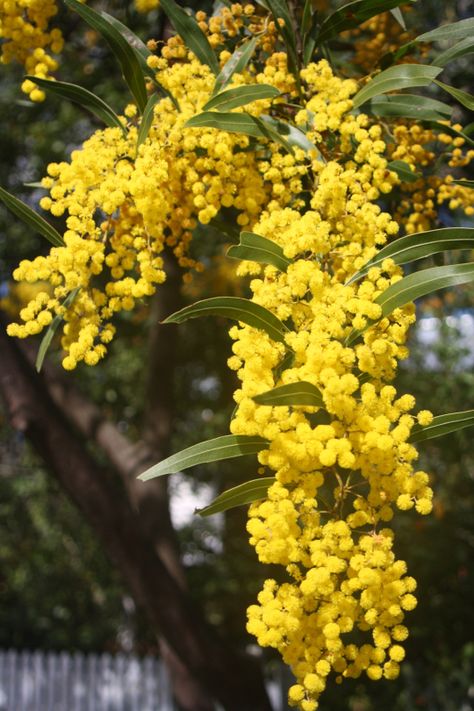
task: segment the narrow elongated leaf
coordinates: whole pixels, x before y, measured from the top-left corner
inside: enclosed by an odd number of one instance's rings
[[[404,64],[390,67],[377,75],[358,92],[353,99],[354,108],[357,108],[373,97],[393,91],[405,88],[410,88],[418,86],[426,86],[430,84],[443,69],[439,67],[413,64]]]
[[[64,0],[66,5],[77,13],[94,29],[100,33],[109,44],[121,67],[124,78],[135,100],[140,111],[143,111],[147,102],[147,96],[143,71],[135,51],[119,30],[102,15],[89,7],[76,0]]]
[[[262,115],[259,117],[252,117],[259,127],[263,136],[281,145],[289,153],[294,153],[293,146],[284,137],[280,131],[275,128],[273,120],[270,116]]]
[[[464,187],[471,189],[474,189],[474,180],[453,180],[452,183]]]
[[[276,477],[263,477],[258,479],[248,481],[225,491],[221,494],[209,505],[201,509],[196,509],[195,512],[202,516],[208,516],[217,513],[226,511],[239,506],[249,504],[257,500],[265,498],[269,487],[276,481]]]
[[[451,62],[461,57],[474,53],[474,37],[469,36],[434,57],[433,63],[437,66],[444,67]]]
[[[273,98],[280,95],[280,91],[271,85],[263,84],[257,84],[253,85],[244,85],[228,89],[212,97],[202,108],[206,111],[212,109],[220,111],[227,111],[253,102],[257,100]]]
[[[235,73],[240,73],[245,69],[251,58],[255,50],[258,39],[257,37],[253,37],[236,49],[217,76],[213,90],[213,95],[225,88]]]
[[[392,285],[377,298],[375,302],[382,306],[382,317],[386,316],[394,310],[434,291],[452,286],[458,286],[474,280],[474,263],[448,265],[426,269],[409,275]]]
[[[474,18],[469,18],[457,22],[443,25],[431,31],[424,33],[416,38],[416,42],[431,42],[447,40],[459,40],[466,37],[470,37],[474,35]]]
[[[388,163],[387,167],[392,171],[396,172],[401,181],[410,183],[415,182],[422,176],[418,173],[414,173],[408,163],[400,160],[395,160]]]
[[[347,284],[351,284],[367,274],[370,268],[380,266],[385,259],[392,259],[396,264],[400,265],[430,256],[437,253],[455,249],[474,249],[474,228],[444,228],[407,235],[395,240],[384,247],[368,262],[349,279]]]
[[[36,232],[40,234],[55,246],[63,246],[64,242],[62,236],[45,220],[27,205],[0,187],[0,198],[6,206],[9,209],[18,217]]]
[[[426,269],[409,275],[388,287],[375,301],[382,307],[381,319],[387,316],[397,308],[400,308],[417,299],[439,289],[460,285],[474,280],[474,262],[465,264],[449,265]],[[352,343],[368,328],[376,322],[367,323],[366,328],[351,333],[347,340],[348,345]]]
[[[196,465],[225,460],[250,454],[255,454],[268,446],[269,441],[257,436],[235,435],[224,435],[189,447],[163,460],[140,474],[138,478],[144,481],[160,476],[175,473]]]
[[[402,29],[406,31],[406,24],[402,13],[399,7],[395,8],[390,11],[393,16],[402,28]]]
[[[147,137],[153,121],[154,115],[154,109],[160,98],[157,94],[151,95],[143,112],[138,132],[137,139],[137,150],[140,145],[145,141]]]
[[[251,232],[242,232],[240,235],[240,245],[231,246],[227,252],[227,256],[238,259],[252,261],[265,264],[271,264],[281,271],[286,272],[287,269],[291,262],[284,256],[283,249],[273,241]]]
[[[315,151],[319,156],[320,153],[316,145],[312,143],[301,129],[286,122],[267,115],[261,117],[264,122],[273,129],[291,146],[303,149],[306,152]]]
[[[429,425],[423,426],[415,424],[411,431],[409,442],[415,443],[442,436],[462,429],[467,427],[474,426],[474,410],[469,410],[465,411],[449,413],[439,416],[434,417],[432,421]]]
[[[324,403],[321,393],[317,387],[310,383],[305,381],[301,381],[279,386],[253,397],[253,400],[260,405],[277,406],[295,406],[300,405],[304,406],[323,407]]]
[[[364,108],[364,112],[383,117],[388,116],[408,118],[414,118],[420,120],[428,120],[441,121],[449,119],[452,113],[452,107],[440,101],[425,97],[408,94],[393,94],[389,95],[382,95],[374,97]]]
[[[125,25],[115,18],[104,11],[99,12],[124,38],[132,48],[136,55],[144,75],[151,79],[159,93],[167,97],[171,100],[178,111],[180,110],[179,104],[175,98],[156,78],[156,71],[149,67],[147,61],[152,53],[145,43]]]
[[[281,144],[288,152],[293,152],[291,145],[269,124],[267,124],[264,116],[259,118],[246,113],[224,112],[217,112],[211,111],[195,115],[188,120],[185,125],[188,127],[209,127],[236,133],[240,133],[257,138],[265,138]]]
[[[109,127],[119,127],[125,136],[127,133],[127,129],[110,106],[100,98],[83,87],[70,83],[43,79],[33,76],[28,76],[24,77],[54,94],[60,97],[78,104],[92,113],[105,123]]]
[[[404,3],[403,0],[356,0],[343,6],[325,19],[321,26],[317,39],[317,44],[319,45],[346,30],[354,28],[372,17],[382,13],[387,10],[395,8]]]
[[[189,319],[204,316],[219,316],[229,318],[246,324],[252,327],[265,331],[273,340],[283,342],[288,329],[274,314],[262,306],[251,301],[240,297],[214,297],[199,301],[182,309],[166,318],[162,323],[181,323]]]
[[[303,37],[303,63],[306,67],[312,60],[316,46],[319,29],[319,15],[317,11],[315,11],[312,16],[311,20],[311,24],[307,31]]]
[[[219,74],[220,67],[216,56],[206,36],[203,32],[194,18],[186,13],[174,0],[164,0],[159,4],[167,15],[171,23],[186,45],[196,56],[202,63],[208,65],[216,76]]]
[[[303,37],[310,31],[312,23],[312,15],[313,13],[311,0],[305,0],[301,23],[301,34]]]
[[[474,96],[468,93],[446,84],[435,79],[435,83],[441,88],[452,96],[460,103],[467,108],[472,111],[474,111]]]
[[[54,336],[58,328],[64,319],[64,315],[56,315],[49,326],[41,342],[37,355],[35,365],[37,372],[40,372],[47,352]],[[64,300],[62,304],[63,309],[67,309],[73,302],[80,290],[79,286],[70,292]]]

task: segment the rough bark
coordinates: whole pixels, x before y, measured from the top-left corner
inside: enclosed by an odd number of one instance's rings
[[[153,626],[163,637],[186,669],[196,679],[229,711],[269,711],[270,707],[259,673],[249,661],[238,657],[221,642],[205,624],[186,593],[173,577],[142,531],[139,516],[133,509],[122,487],[118,491],[116,482],[107,470],[99,467],[92,459],[52,400],[42,380],[34,371],[14,341],[6,336],[4,324],[0,324],[0,388],[4,397],[12,426],[23,432],[93,527],[111,558],[120,570],[137,602],[144,608]],[[196,705],[188,708],[200,711],[206,707]]]

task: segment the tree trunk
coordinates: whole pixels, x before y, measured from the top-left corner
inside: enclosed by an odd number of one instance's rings
[[[3,324],[0,328],[0,389],[4,397],[12,426],[25,435],[100,537],[107,552],[126,580],[134,597],[146,612],[151,623],[191,676],[203,686],[211,697],[218,700],[227,711],[270,711],[270,706],[259,671],[250,661],[235,655],[206,625],[185,591],[172,575],[152,544],[142,532],[140,517],[132,508],[123,486],[117,484],[110,472],[95,463],[51,398],[43,381],[34,371],[15,341],[7,336]],[[201,698],[197,703],[184,699],[188,711],[208,711]]]

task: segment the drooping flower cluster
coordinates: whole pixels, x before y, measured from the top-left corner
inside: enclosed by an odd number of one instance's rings
[[[279,209],[264,213],[254,231],[278,243],[291,263],[285,272],[254,264],[244,264],[240,271],[255,274],[251,284],[254,302],[264,306],[289,326],[283,341],[278,343],[250,326],[234,327],[230,332],[235,341],[229,366],[237,370],[242,385],[234,395],[238,407],[230,428],[234,434],[257,435],[269,440],[269,447],[258,455],[263,471],[276,474],[265,501],[251,505],[247,530],[261,562],[285,566],[288,582],[267,580],[256,604],[248,609],[248,629],[262,645],[276,647],[295,675],[297,683],[290,689],[290,702],[306,711],[313,711],[330,672],[340,680],[366,672],[371,679],[396,678],[404,652],[401,644],[409,633],[403,623],[405,612],[415,608],[415,582],[393,551],[393,533],[387,526],[395,510],[415,507],[420,514],[430,513],[432,495],[426,472],[413,470],[418,453],[409,441],[415,402],[411,395],[398,396],[392,382],[399,359],[407,357],[406,334],[415,317],[412,305],[397,310],[383,319],[376,297],[401,277],[401,270],[388,260],[358,283],[346,284],[347,279],[399,228],[376,203],[380,195],[390,191],[395,181],[388,167],[379,125],[368,126],[367,117],[349,115],[351,86],[333,76],[325,62],[307,68],[305,80],[319,89],[307,106],[314,118],[309,133],[313,139],[331,123],[337,160],[315,158],[311,167],[316,179],[307,210]],[[278,385],[307,381],[321,391],[324,407],[301,407],[257,405],[253,397]],[[428,425],[432,414],[420,412],[417,421]]]
[[[15,279],[30,282],[47,279],[54,287],[54,295],[41,292],[19,313],[24,325],[11,324],[9,334],[22,337],[38,333],[49,324],[56,313],[64,314],[62,302],[73,289],[79,290],[64,316],[65,324],[62,345],[67,354],[63,362],[64,368],[73,369],[80,360],[94,366],[103,355],[115,331],[110,319],[118,312],[132,309],[137,299],[152,295],[164,278],[161,254],[166,244],[172,248],[184,268],[195,265],[186,252],[193,230],[198,223],[207,224],[223,207],[236,209],[237,223],[242,226],[253,224],[264,206],[284,206],[302,191],[301,175],[306,171],[303,151],[287,156],[278,145],[273,145],[269,155],[260,157],[250,146],[250,138],[244,135],[219,132],[211,128],[185,128],[186,121],[198,112],[211,95],[215,79],[209,68],[190,55],[181,63],[154,56],[150,59],[161,85],[173,96],[158,102],[147,139],[137,148],[136,107],[128,107],[123,118],[124,131],[114,127],[97,131],[81,148],[72,153],[70,162],[50,165],[43,184],[51,193],[39,203],[56,217],[67,213],[64,246],[54,247],[47,256],[23,261],[14,273]],[[271,57],[263,71],[234,77],[241,83],[272,82],[282,86],[288,74],[277,70],[279,55]],[[257,116],[269,108],[270,100],[260,100],[247,108]],[[295,80],[287,78],[285,88],[289,91]]]

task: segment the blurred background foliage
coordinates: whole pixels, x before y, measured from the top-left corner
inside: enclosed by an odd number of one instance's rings
[[[0,647],[26,649],[156,652],[156,641],[85,523],[18,434],[11,432],[0,409]],[[394,710],[463,711],[474,709],[474,570],[474,459],[471,429],[421,445],[420,467],[432,472],[436,498],[434,514],[419,522],[407,512],[396,517],[397,551],[419,583],[419,607],[409,616],[410,638],[402,674],[398,682],[353,681],[329,688],[321,704],[322,711],[374,711],[383,707]],[[204,608],[208,618],[239,646],[251,642],[245,633],[245,611],[267,574],[245,541],[245,510],[237,509],[220,518],[199,519],[179,510],[184,499],[202,505],[203,496],[249,477],[255,462],[245,459],[192,470],[191,475],[170,480],[171,491],[176,490],[173,506],[193,595]],[[420,304],[418,326],[413,331],[410,359],[403,364],[397,384],[400,391],[414,393],[419,407],[438,413],[474,408],[474,324],[473,293],[465,289]],[[62,160],[94,130],[96,123],[74,106],[51,97],[35,106],[20,93],[21,69],[12,66],[1,69],[0,184],[32,205],[43,192],[23,184],[40,180],[49,162]],[[225,323],[207,320],[180,325],[179,360],[176,371],[176,419],[172,450],[225,432],[232,408],[233,375],[225,368],[230,349]],[[94,369],[80,368],[73,374],[77,383],[130,438],[138,438],[146,400],[143,363],[147,357],[147,332],[151,316],[145,307],[123,317],[110,356]],[[124,103],[124,89],[109,50],[84,24],[63,9],[58,20],[67,39],[59,76],[93,90],[119,111]],[[228,237],[215,228],[199,233],[199,255],[210,268],[185,288],[189,299],[238,291],[222,249]],[[48,246],[0,207],[0,298],[7,292],[11,271],[19,260],[37,255]],[[473,15],[473,1],[445,2],[440,0],[419,0],[408,20],[424,32],[442,23]],[[161,35],[163,18],[157,10],[143,17],[118,0],[99,3],[145,38]],[[473,74],[470,56],[452,65],[450,83],[460,88],[468,86]],[[210,3],[187,2],[195,8],[209,9]],[[54,350],[47,357],[57,360]]]

